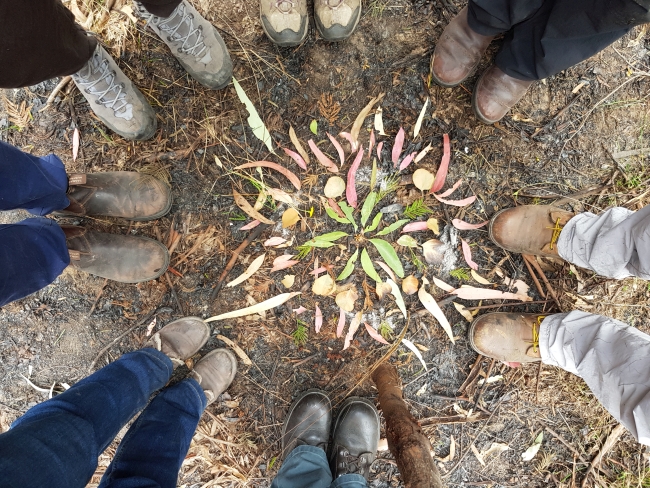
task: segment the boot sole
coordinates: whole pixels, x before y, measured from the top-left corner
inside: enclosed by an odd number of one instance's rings
[[[309,28],[309,22],[307,17],[307,19],[303,35],[301,37],[298,41],[287,41],[283,42],[275,40],[273,36],[269,32],[266,27],[265,23],[260,14],[260,20],[263,30],[268,38],[274,44],[281,47],[295,47],[301,45],[305,40],[308,34]]]
[[[359,14],[354,24],[350,30],[349,34],[345,36],[336,38],[328,38],[324,31],[325,29],[320,20],[316,15],[314,17],[315,23],[318,31],[320,35],[325,41],[332,42],[339,42],[347,39],[353,34],[357,27],[361,17],[361,5],[359,8]]]
[[[310,394],[315,393],[319,393],[328,400],[330,412],[332,410],[331,401],[327,393],[322,390],[315,388],[311,388],[302,393],[293,403],[291,408],[287,414],[284,421],[281,435],[282,441],[282,453],[284,453],[285,449],[284,439],[285,437],[288,419],[290,418],[294,410],[301,400]]]

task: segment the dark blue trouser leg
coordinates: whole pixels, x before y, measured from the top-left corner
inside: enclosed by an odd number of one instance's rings
[[[204,392],[200,386],[194,379],[188,378],[173,386],[165,389],[154,398],[130,428],[121,443],[111,464],[105,473],[99,486],[101,488],[173,488],[177,486],[178,473],[207,402]]]
[[[34,407],[14,423],[9,431],[0,435],[0,488],[84,488],[96,469],[98,456],[112,441],[119,431],[132,417],[146,406],[151,395],[166,384],[173,371],[172,364],[168,357],[157,350],[148,348],[127,354],[81,381],[64,393]]]

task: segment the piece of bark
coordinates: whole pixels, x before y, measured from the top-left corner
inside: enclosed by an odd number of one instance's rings
[[[378,398],[386,423],[386,434],[390,451],[394,457],[406,488],[443,488],[442,481],[438,470],[431,455],[431,445],[428,438],[423,432],[419,424],[409,411],[403,399],[399,376],[395,367],[388,363],[383,363],[373,372],[372,378],[378,388]]]

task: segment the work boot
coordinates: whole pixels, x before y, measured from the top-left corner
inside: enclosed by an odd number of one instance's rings
[[[226,46],[222,38],[214,26],[209,22],[187,1],[183,0],[176,8],[169,17],[165,18],[150,14],[141,3],[134,1],[137,13],[146,21],[148,25],[170,49],[172,53],[190,75],[197,81],[204,86],[211,89],[221,89],[231,82],[233,70],[232,62]]]
[[[195,366],[190,376],[196,380],[202,388],[206,396],[208,405],[215,401],[231,384],[237,372],[237,360],[234,354],[229,350],[221,348],[212,351],[202,358]]]
[[[314,15],[316,25],[321,36],[328,41],[340,41],[349,38],[359,22],[361,14],[361,0],[314,0]]]
[[[55,213],[62,215],[89,216],[96,215],[114,217],[119,217],[135,221],[141,221],[158,219],[168,213],[172,204],[171,188],[162,181],[150,175],[134,172],[107,172],[95,174],[75,174],[69,175],[69,184],[67,196],[71,204],[63,210]]]
[[[183,365],[185,361],[195,355],[205,344],[208,340],[210,335],[210,330],[205,321],[197,317],[185,317],[168,324],[153,335],[143,347],[146,348],[153,348],[166,354],[173,363],[174,369],[179,366]]]
[[[332,450],[330,454],[330,466],[334,479],[347,474],[358,474],[368,480],[371,465],[376,458],[380,433],[380,424],[379,415],[374,405],[368,400],[356,397],[351,397],[344,402],[334,426]]]
[[[472,348],[477,352],[485,356],[499,360],[510,364],[536,362],[541,360],[541,355],[539,347],[539,332],[541,323],[546,316],[537,314],[523,313],[509,313],[499,312],[485,314],[474,320],[469,329],[469,338]]]
[[[431,59],[430,70],[432,80],[439,85],[447,88],[456,86],[466,80],[479,64],[494,36],[485,36],[477,33],[468,25],[468,10],[466,6],[451,21],[446,27],[436,45]]]
[[[156,131],[157,123],[154,111],[142,94],[132,83],[121,70],[110,55],[98,44],[91,58],[83,68],[71,76],[74,82],[90,105],[92,110],[107,127],[126,139],[141,140],[151,139]]]
[[[169,264],[169,257],[167,248],[159,242],[145,237],[124,235],[117,235],[90,231],[83,227],[71,226],[62,226],[70,256],[70,265],[91,274],[119,282],[126,283],[137,283],[157,279],[165,272]]]
[[[500,247],[511,252],[551,257],[558,257],[557,242],[564,225],[575,215],[557,207],[541,205],[523,205],[516,207],[501,210],[492,217],[489,226],[489,235],[492,241]]]
[[[285,419],[282,434],[282,452],[285,456],[296,447],[302,445],[308,445],[317,447],[327,452],[328,441],[332,418],[331,405],[330,399],[325,392],[313,388],[303,393],[292,405]]]
[[[265,32],[272,42],[280,46],[286,47],[300,45],[307,36],[308,28],[307,0],[260,0],[260,13],[262,26]]]
[[[472,100],[472,104],[477,117],[486,124],[492,124],[503,118],[506,114],[524,95],[533,82],[514,78],[501,71],[496,65],[492,65],[481,75],[474,89]]]

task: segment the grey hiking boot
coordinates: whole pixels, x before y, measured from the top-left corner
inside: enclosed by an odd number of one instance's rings
[[[210,335],[210,330],[207,324],[201,318],[195,317],[186,317],[170,323],[154,334],[144,346],[144,348],[153,348],[166,354],[171,360],[175,368],[184,364],[184,361],[196,354],[207,341]]]
[[[308,27],[307,0],[260,0],[260,12],[262,25],[265,32],[270,39],[277,45],[286,47],[298,45],[303,42],[307,35]]]
[[[202,388],[207,398],[207,404],[214,402],[231,384],[237,372],[237,360],[234,354],[229,350],[223,348],[212,351],[202,358],[195,366],[190,376],[197,381]]]
[[[109,128],[126,139],[141,140],[150,139],[155,134],[157,125],[155,113],[143,95],[132,83],[121,70],[110,55],[98,44],[93,55],[84,67],[72,76],[74,82],[89,103],[93,111],[102,122]]]
[[[150,14],[140,2],[134,1],[138,14],[147,21],[147,25],[167,44],[172,53],[190,75],[197,81],[204,86],[211,89],[220,89],[229,84],[232,78],[233,67],[231,59],[224,41],[214,26],[210,23],[187,1],[183,0],[168,18],[164,18]]]
[[[340,41],[349,37],[355,29],[360,19],[361,13],[361,0],[314,0],[314,13],[316,25],[322,37],[328,41]]]

